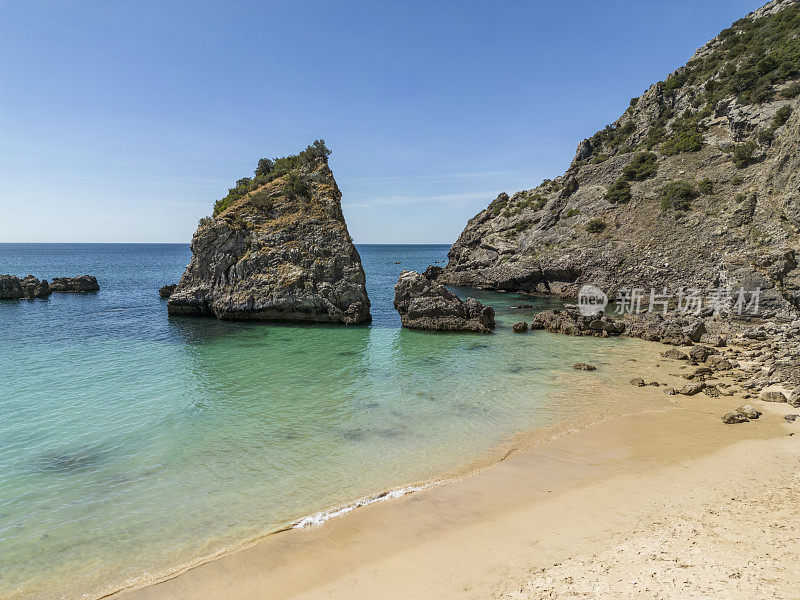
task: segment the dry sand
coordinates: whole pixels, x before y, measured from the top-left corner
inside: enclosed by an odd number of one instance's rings
[[[782,417],[789,405],[767,405],[762,419],[738,425],[722,425],[719,416],[745,402],[738,397],[665,397],[661,388],[627,388],[614,393],[650,400],[653,411],[616,417],[534,446],[470,477],[397,499],[371,505],[320,526],[270,535],[251,546],[196,567],[163,582],[118,595],[126,600],[173,599],[374,599],[502,598],[506,600],[599,598],[722,599],[800,598],[800,436],[789,436],[800,424],[786,424]],[[679,369],[673,362],[655,378],[663,381]]]

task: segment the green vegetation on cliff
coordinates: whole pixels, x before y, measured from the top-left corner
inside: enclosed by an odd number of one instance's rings
[[[666,211],[671,208],[677,211],[688,211],[691,207],[691,201],[695,199],[699,194],[691,182],[683,180],[669,182],[669,183],[659,190],[661,201],[661,208]]]
[[[579,164],[603,162],[615,154],[632,151],[632,146],[645,150],[656,149],[668,156],[701,150],[703,146],[704,120],[721,107],[721,101],[734,98],[741,104],[758,104],[782,98],[791,99],[800,94],[800,83],[792,81],[800,76],[800,4],[790,4],[775,13],[756,18],[751,16],[740,19],[726,29],[694,58],[657,85],[657,95],[652,99],[657,105],[656,118],[635,119],[642,104],[637,97],[632,99],[628,110],[616,123],[605,127],[588,139],[588,152],[582,154]],[[775,127],[773,123],[772,131],[766,130],[761,134],[762,143],[770,143]],[[680,104],[691,106],[680,114],[676,114],[674,107]]]
[[[630,163],[623,168],[623,174],[625,178],[630,181],[643,181],[655,176],[658,171],[657,154],[650,152],[642,152],[635,155]]]
[[[629,183],[624,179],[620,178],[609,187],[604,196],[605,199],[614,204],[620,204],[629,202],[631,199],[631,189]]]
[[[243,178],[237,181],[235,187],[230,188],[226,196],[215,203],[213,215],[216,216],[248,193],[281,177],[291,174],[287,179],[285,185],[285,193],[292,198],[308,194],[308,183],[293,171],[322,159],[326,159],[331,152],[325,145],[324,140],[317,140],[299,154],[271,159],[264,158],[260,159],[254,174],[254,178]]]

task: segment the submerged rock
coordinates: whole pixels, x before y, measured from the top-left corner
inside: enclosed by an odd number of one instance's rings
[[[177,287],[177,284],[170,284],[162,286],[159,290],[159,296],[163,299],[167,299],[171,297]]]
[[[445,287],[415,271],[403,270],[395,287],[394,307],[400,315],[403,327],[416,329],[446,331],[472,331],[484,333],[490,333],[495,326],[494,311],[491,307],[486,307],[473,297],[463,301]]]
[[[50,288],[53,292],[70,293],[87,293],[99,291],[100,287],[95,276],[89,275],[84,275],[70,278],[71,277],[54,278],[50,284]]]
[[[298,155],[270,161],[262,158],[254,180],[241,180],[242,194],[231,194],[217,204],[215,217],[202,220],[192,240],[192,259],[168,303],[169,315],[214,316],[220,319],[315,322],[354,324],[369,322],[371,318],[364,273],[359,254],[349,235],[341,208],[341,194],[327,162],[328,149],[319,141]]]
[[[51,290],[48,284],[47,280],[39,280],[30,274],[23,278],[18,277],[5,274],[7,275],[0,275],[0,299],[24,299],[46,298],[51,294]]]

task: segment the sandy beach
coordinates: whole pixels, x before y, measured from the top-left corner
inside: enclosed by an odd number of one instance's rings
[[[791,434],[799,426],[782,418],[792,407],[765,403],[761,419],[738,425],[724,425],[718,416],[747,402],[740,397],[666,396],[662,387],[614,387],[621,404],[650,402],[652,409],[613,417],[548,441],[515,440],[509,457],[470,476],[396,499],[374,504],[318,526],[270,535],[246,548],[189,569],[166,580],[114,596],[125,600],[227,598],[504,598],[508,600],[551,598],[794,598],[800,591],[800,570],[795,559],[800,553],[800,479],[800,438]],[[680,383],[678,364],[650,357],[634,368],[639,373],[673,384]]]

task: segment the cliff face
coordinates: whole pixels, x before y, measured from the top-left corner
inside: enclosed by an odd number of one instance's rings
[[[246,180],[253,190],[234,198],[213,217],[202,221],[192,240],[192,259],[168,303],[169,314],[215,316],[222,319],[317,322],[353,324],[369,322],[370,306],[365,287],[365,276],[359,255],[349,235],[341,209],[341,194],[324,155],[295,165],[285,174],[262,185]]]
[[[700,287],[762,288],[761,302],[767,313],[790,316],[800,303],[796,254],[800,224],[800,4],[795,0],[775,0],[739,21],[695,53],[686,65],[636,98],[616,122],[579,144],[575,157],[565,175],[513,195],[502,194],[470,221],[449,253],[449,262],[439,279],[441,283],[536,292],[573,298],[584,283],[596,284],[611,296],[621,288]]]

